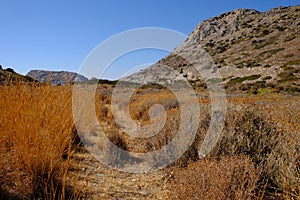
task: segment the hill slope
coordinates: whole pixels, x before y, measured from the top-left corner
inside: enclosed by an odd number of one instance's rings
[[[15,72],[12,68],[3,69],[1,65],[0,66],[0,84],[3,84],[11,82],[9,81],[15,82],[13,81],[29,82],[33,82],[35,81],[32,77],[24,76]]]
[[[34,78],[39,81],[44,83],[50,80],[51,84],[57,85],[58,84],[63,84],[66,82],[79,82],[86,81],[89,79],[77,73],[76,73],[64,71],[54,71],[36,70],[31,70],[31,71],[27,73],[27,76]]]
[[[216,17],[208,19],[199,24],[182,45],[157,63],[148,68],[130,76],[125,80],[138,80],[143,83],[156,81],[161,82],[161,77],[169,77],[173,80],[185,79],[196,81],[210,79],[198,73],[196,69],[203,69],[203,66],[199,68],[204,63],[208,64],[208,61],[203,61],[207,56],[203,49],[208,52],[215,65],[212,69],[219,68],[223,81],[228,89],[232,91],[240,90],[249,91],[249,90],[256,91],[261,88],[268,88],[269,90],[278,91],[283,90],[293,92],[300,92],[300,38],[299,34],[300,28],[300,6],[292,7],[279,7],[266,12],[259,12],[255,10],[245,9],[240,9],[226,13]],[[162,66],[166,65],[176,69],[177,72],[171,73]]]

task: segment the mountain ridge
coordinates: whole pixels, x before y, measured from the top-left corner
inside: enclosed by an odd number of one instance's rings
[[[188,79],[186,80],[200,82],[209,80],[202,77],[195,68],[203,69],[203,66],[199,68],[202,64],[199,60],[203,59],[203,55],[208,55],[203,53],[203,49],[208,53],[214,63],[214,70],[217,68],[221,75],[227,91],[246,91],[257,92],[258,90],[267,88],[270,91],[281,91],[300,92],[300,39],[299,35],[300,27],[300,5],[288,7],[277,7],[265,12],[261,12],[251,9],[237,9],[203,21],[200,23],[184,42],[184,43],[154,65],[123,79],[129,81],[138,81],[144,84],[148,82],[162,82],[161,77],[168,79],[167,73],[172,80]],[[173,73],[164,69],[164,64],[178,71]]]

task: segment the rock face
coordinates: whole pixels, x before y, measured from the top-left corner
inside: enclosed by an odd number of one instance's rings
[[[31,77],[39,81],[39,82],[43,82],[45,83],[49,81],[50,81],[52,85],[58,85],[66,83],[81,82],[86,81],[89,79],[77,73],[76,73],[64,71],[54,71],[36,70],[31,70],[28,74],[27,72],[27,76]]]
[[[177,48],[167,56],[148,68],[123,79],[127,81],[133,81],[143,83],[156,82],[158,83],[177,80],[186,79],[190,81],[204,81],[217,78],[214,73],[219,71],[222,78],[223,83],[232,88],[246,90],[252,87],[261,88],[269,87],[281,90],[300,91],[300,83],[299,79],[300,67],[300,6],[295,6],[291,7],[278,7],[266,12],[261,12],[249,9],[238,9],[201,22],[185,41],[182,45]]]

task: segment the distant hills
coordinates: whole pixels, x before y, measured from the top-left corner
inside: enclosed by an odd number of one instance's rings
[[[44,83],[49,82],[53,85],[57,85],[61,84],[79,82],[83,82],[88,80],[89,79],[77,73],[65,71],[55,71],[37,70],[30,70],[32,71],[28,72],[26,76],[32,77],[40,82]]]
[[[89,79],[77,73],[65,71],[56,71],[36,70],[32,70],[25,75],[20,74],[14,71],[14,69],[10,68],[3,69],[3,68],[0,64],[0,84],[9,84],[10,82],[14,83],[15,82],[33,82],[46,83],[50,82],[50,84],[55,85],[59,85],[67,83],[81,82],[85,82]],[[98,80],[94,80],[94,82],[100,81]]]
[[[178,80],[186,79],[196,86],[204,88],[207,82],[212,81],[219,83],[223,83],[228,92],[235,91],[241,92],[242,91],[255,93],[264,92],[300,92],[300,5],[289,7],[278,7],[265,12],[249,9],[240,9],[225,13],[213,18],[208,19],[200,23],[184,42],[167,56],[148,68],[122,79],[123,81],[138,82],[143,84],[150,83],[172,82]],[[36,80],[40,82],[46,82],[50,80],[51,84],[62,84],[66,82],[79,82],[96,83],[100,80],[89,80],[85,77],[76,73],[63,71],[54,71],[32,70],[25,76],[16,73],[11,69],[0,69],[0,82],[11,76],[14,79],[19,79],[31,81]],[[213,74],[218,70],[222,76],[217,81]],[[173,70],[169,70],[163,66],[167,66]]]
[[[15,72],[12,68],[8,68],[4,69],[3,68],[0,64],[0,84],[8,83],[17,81],[24,82],[33,82],[37,81],[32,78],[33,77],[24,76]]]
[[[215,66],[210,68],[213,74],[217,67],[223,78],[218,82],[223,82],[228,91],[250,91],[256,93],[262,91],[277,91],[300,92],[300,6],[294,6],[292,7],[278,7],[266,12],[261,12],[249,9],[238,9],[201,22],[189,36],[184,43],[167,56],[155,64],[124,79],[127,81],[137,81],[144,83],[156,81],[157,82],[186,79],[198,85],[203,85],[202,81],[208,81],[209,77],[203,77],[203,74],[199,74],[195,68],[205,69],[209,65],[206,57],[208,52]],[[166,65],[176,70],[175,71],[165,70],[164,65]],[[207,53],[203,52],[204,48]]]

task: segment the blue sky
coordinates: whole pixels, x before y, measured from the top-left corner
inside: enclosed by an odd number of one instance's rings
[[[0,26],[1,30],[0,39],[0,64],[4,67],[11,67],[21,74],[25,74],[32,69],[61,70],[78,71],[80,66],[92,49],[105,40],[113,35],[133,28],[150,27],[160,27],[172,29],[188,35],[202,21],[209,18],[237,8],[251,8],[263,11],[279,6],[287,6],[300,4],[300,0],[210,0],[192,0],[190,1],[162,0],[74,0],[70,1],[62,0],[43,1],[37,0],[0,0]],[[142,65],[146,63],[153,63],[168,53],[167,52],[152,50],[148,50],[138,53],[133,53],[123,57],[115,63],[109,72],[105,76],[105,78],[115,79],[131,67],[129,65]]]

